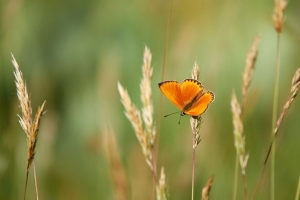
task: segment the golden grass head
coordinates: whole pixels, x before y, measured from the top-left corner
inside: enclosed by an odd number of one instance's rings
[[[157,198],[155,199],[160,200],[167,200],[167,191],[166,176],[164,171],[164,167],[162,167],[161,170],[159,182],[156,186],[156,192]]]
[[[136,107],[131,101],[131,99],[127,91],[123,87],[119,82],[118,85],[118,89],[121,97],[121,101],[125,109],[125,114],[128,119],[132,125],[133,128],[136,136],[138,139],[142,147],[143,152],[146,157],[148,157],[150,152],[149,150],[148,139],[146,132],[144,130],[141,115],[140,111],[136,108]]]
[[[291,92],[290,92],[291,94],[291,98],[295,98],[297,94],[299,88],[300,80],[300,68],[298,68],[295,73],[293,77],[292,82]]]
[[[201,114],[200,116],[196,117],[198,118],[191,117],[190,120],[192,131],[195,136],[196,141],[195,139],[194,143],[195,141],[194,145],[194,148],[199,144],[201,140],[200,133],[201,126],[203,121],[202,120]]]
[[[209,178],[205,186],[203,187],[202,192],[202,200],[209,200],[210,191],[212,186],[212,183],[214,179],[213,175],[212,177]]]
[[[235,146],[239,154],[243,151],[244,147],[244,143],[243,132],[243,123],[241,117],[241,107],[237,99],[235,92],[233,92],[231,100],[231,109],[233,116],[233,124],[234,132]]]
[[[41,107],[39,107],[36,114],[32,122],[32,111],[31,102],[28,94],[27,89],[22,73],[16,60],[12,54],[12,62],[15,68],[14,77],[15,75],[15,80],[17,91],[18,98],[20,102],[20,105],[22,113],[22,117],[20,116],[19,115],[20,120],[19,121],[21,126],[26,134],[27,138],[27,168],[25,188],[24,199],[26,198],[26,192],[28,176],[32,162],[34,158],[35,154],[35,150],[38,138],[39,128],[41,118],[44,113],[45,100]]]
[[[200,142],[201,141],[200,134],[200,130],[202,122],[202,118],[201,115],[196,118],[192,117],[191,116],[190,120],[192,131],[194,135],[194,141],[193,148],[197,148],[196,147]],[[192,79],[198,80],[199,78],[200,71],[198,66],[197,62],[195,62],[192,70],[191,75]]]
[[[277,121],[276,127],[274,131],[275,136],[276,135],[283,119],[287,113],[287,112],[291,105],[297,95],[300,84],[300,68],[298,68],[295,73],[292,80],[292,84],[289,97],[288,98],[285,104],[282,112],[280,116]]]
[[[285,0],[275,0],[275,5],[273,17],[273,21],[274,27],[278,34],[282,32],[283,27],[285,19],[283,14],[285,9],[287,5],[287,1]]]
[[[237,99],[235,92],[233,92],[231,102],[231,109],[233,116],[234,137],[234,144],[238,155],[240,160],[240,165],[242,170],[242,174],[245,174],[246,172],[246,168],[249,156],[245,151],[245,136],[243,133],[243,123],[241,115],[241,107]]]
[[[21,126],[26,134],[27,138],[28,152],[27,171],[29,169],[34,157],[36,144],[37,140],[39,127],[40,123],[40,120],[44,112],[44,110],[45,100],[41,107],[38,108],[37,112],[33,121],[32,120],[32,111],[31,102],[28,94],[26,85],[21,71],[18,64],[13,55],[12,56],[12,62],[15,68],[15,70],[14,75],[16,80],[15,81],[17,90],[18,98],[20,102],[20,105],[22,113],[22,117],[19,116],[20,120],[19,121]]]
[[[103,137],[103,145],[107,158],[109,162],[110,166],[111,177],[113,185],[115,195],[117,200],[129,200],[129,189],[127,177],[122,163],[117,143],[115,136],[115,132],[113,130],[111,126],[107,125],[102,129]]]
[[[26,135],[28,139],[31,133],[32,121],[32,112],[31,101],[28,93],[27,90],[26,84],[23,78],[23,75],[21,71],[17,62],[12,53],[12,62],[15,68],[14,77],[15,75],[15,82],[17,90],[17,95],[19,100],[22,113],[22,118],[20,115],[19,118],[20,119],[19,121],[21,126],[26,134]]]
[[[260,40],[260,36],[258,34],[255,38],[251,47],[247,54],[246,59],[246,63],[243,75],[243,86],[242,90],[243,98],[243,106],[246,100],[246,96],[248,92],[250,84],[252,79],[252,75],[254,70],[255,64],[256,58],[257,60],[258,50],[258,45]],[[243,107],[241,108],[243,109]]]
[[[151,81],[153,70],[151,67],[151,62],[152,56],[148,48],[146,46],[144,53],[144,60],[142,68],[143,77],[140,84],[141,96],[141,100],[143,104],[143,107],[140,112],[132,102],[128,93],[119,82],[118,85],[118,89],[121,97],[121,101],[124,106],[125,110],[125,114],[128,119],[131,123],[142,148],[144,156],[145,156],[147,164],[150,166],[151,170],[153,170],[153,162],[152,164],[153,159],[152,150],[154,143],[156,133],[155,128],[153,122],[153,109],[152,98]],[[143,126],[143,120],[145,126]]]
[[[150,50],[146,47],[145,47],[143,60],[142,71],[143,77],[140,84],[141,98],[141,100],[143,104],[143,108],[141,109],[142,113],[142,116],[148,136],[152,145],[154,144],[154,141],[156,133],[153,121],[153,109],[152,96],[151,81],[152,77],[153,69],[151,65],[152,56]]]

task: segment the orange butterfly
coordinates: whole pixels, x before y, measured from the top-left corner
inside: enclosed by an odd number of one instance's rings
[[[210,91],[204,89],[204,87],[198,80],[192,79],[185,79],[182,84],[176,81],[170,80],[172,81],[165,81],[158,83],[158,85],[162,92],[175,106],[181,110],[181,115],[189,115],[195,118],[204,113],[208,107],[210,103],[214,100],[214,93]]]

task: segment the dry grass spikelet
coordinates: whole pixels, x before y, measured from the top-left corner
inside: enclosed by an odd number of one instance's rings
[[[118,89],[121,97],[121,101],[124,106],[125,110],[125,114],[131,123],[142,148],[147,163],[150,167],[156,180],[156,172],[154,160],[152,151],[153,149],[156,132],[153,122],[153,109],[152,98],[151,81],[153,70],[151,67],[151,62],[152,56],[148,48],[145,46],[143,66],[142,67],[143,77],[140,84],[141,96],[141,100],[143,104],[142,113],[142,118],[141,113],[131,101],[130,97],[127,92],[119,82],[118,85]],[[143,120],[145,126],[143,126]]]
[[[156,135],[155,128],[153,124],[153,109],[152,98],[151,81],[153,70],[153,68],[151,68],[151,64],[152,56],[150,50],[146,47],[145,47],[142,70],[143,77],[140,84],[141,96],[141,100],[143,104],[142,113],[142,115],[145,126],[151,145],[155,144],[154,143],[155,135]]]
[[[233,116],[234,136],[234,142],[236,149],[237,153],[239,156],[240,163],[242,171],[242,175],[246,173],[245,168],[246,170],[247,163],[249,156],[246,154],[245,149],[245,136],[243,133],[243,124],[241,116],[241,107],[238,101],[235,93],[233,91],[231,102],[231,109]]]
[[[202,118],[203,117],[199,116],[196,118],[191,117],[190,120],[192,130],[194,137],[194,138],[193,148],[197,148],[196,147],[200,142],[201,141],[200,134],[200,130],[202,122]],[[196,62],[195,62],[191,73],[192,79],[198,80],[200,72],[199,68]]]
[[[35,154],[36,143],[37,143],[39,127],[41,118],[44,113],[44,107],[46,102],[44,101],[42,105],[38,108],[37,112],[33,121],[32,120],[32,111],[31,102],[28,94],[26,85],[21,71],[18,64],[13,55],[12,56],[12,62],[15,68],[14,77],[15,75],[15,80],[17,91],[18,98],[20,102],[20,105],[22,113],[22,118],[20,115],[19,117],[19,121],[21,126],[26,134],[28,151],[27,149],[27,153],[28,155],[27,158],[27,167],[26,178],[24,198],[24,200],[26,196],[26,192],[28,176],[32,162],[34,158]]]
[[[113,129],[109,126],[105,126],[102,131],[103,133],[103,141],[104,145],[103,146],[108,160],[110,165],[110,169],[113,186],[115,195],[117,200],[129,200],[129,192],[128,188],[129,188],[126,174],[123,165],[121,161],[120,155],[117,143]]]
[[[17,90],[17,95],[20,102],[20,105],[22,113],[22,118],[20,115],[19,118],[20,119],[19,121],[21,126],[25,132],[28,139],[31,133],[32,118],[32,114],[31,101],[28,94],[26,84],[23,78],[23,75],[20,69],[18,64],[13,55],[12,56],[12,62],[15,68],[14,77],[15,75],[15,82]]]
[[[157,200],[167,200],[167,193],[166,176],[164,170],[164,166],[163,168],[162,166],[161,171],[159,182],[156,187]]]
[[[233,92],[231,100],[231,109],[233,116],[234,137],[235,141],[235,146],[238,153],[239,154],[241,154],[244,149],[244,137],[242,136],[243,130],[243,125],[241,117],[241,107],[237,99],[235,92]]]
[[[142,148],[143,153],[146,158],[146,161],[152,170],[153,169],[152,160],[152,156],[151,152],[149,139],[143,127],[143,125],[140,111],[138,110],[132,102],[128,93],[119,82],[118,84],[118,89],[121,97],[121,101],[125,109],[125,114],[128,119],[132,125],[136,136],[138,139]]]
[[[29,169],[34,158],[36,145],[38,137],[38,132],[41,118],[44,113],[44,108],[46,101],[44,101],[41,107],[39,107],[34,119],[33,123],[32,124],[31,133],[29,137],[27,138],[28,148],[28,154],[27,169],[29,172]]]
[[[210,191],[212,186],[212,183],[214,178],[213,176],[209,178],[205,186],[203,187],[202,192],[202,200],[209,200]]]
[[[277,121],[276,127],[274,131],[274,133],[275,137],[277,133],[282,121],[291,105],[293,101],[297,95],[300,83],[300,68],[298,68],[295,73],[292,80],[292,85],[291,87],[290,94],[285,104],[282,112],[280,116]]]
[[[285,19],[283,14],[285,9],[287,5],[287,1],[285,0],[275,0],[275,5],[273,17],[273,21],[274,27],[278,34],[282,32],[283,27]]]
[[[197,148],[196,147],[200,142],[201,141],[200,132],[201,127],[203,120],[202,122],[202,118],[203,117],[199,116],[196,118],[191,117],[190,120],[192,131],[195,138],[194,137],[194,141],[193,148]]]
[[[249,88],[252,78],[253,70],[254,72],[255,63],[258,53],[258,45],[260,40],[260,36],[258,34],[255,38],[251,47],[247,54],[246,59],[246,63],[243,75],[243,86],[242,91],[243,97],[242,110],[242,112],[245,106],[246,98]]]

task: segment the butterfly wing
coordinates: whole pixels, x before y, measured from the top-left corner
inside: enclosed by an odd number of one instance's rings
[[[187,114],[193,116],[198,116],[204,113],[208,107],[210,103],[214,100],[214,93],[210,91],[207,91],[202,94],[202,95],[193,105],[193,107],[189,110],[185,112]]]
[[[204,88],[200,82],[194,79],[185,79],[181,85],[181,92],[184,105],[191,103],[198,94],[202,93]]]
[[[158,85],[162,92],[175,106],[181,110],[182,110],[184,105],[181,92],[181,85],[176,81],[164,81],[159,83],[158,84]]]

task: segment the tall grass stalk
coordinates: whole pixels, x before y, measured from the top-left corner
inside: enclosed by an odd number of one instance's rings
[[[132,125],[136,136],[142,148],[146,163],[148,164],[152,173],[155,186],[156,190],[156,193],[160,193],[165,190],[161,188],[157,177],[156,162],[156,156],[154,152],[154,146],[156,134],[156,128],[153,119],[153,111],[152,96],[151,81],[152,77],[153,69],[151,65],[152,56],[149,49],[145,47],[142,69],[143,77],[140,84],[141,100],[143,106],[140,111],[136,107],[132,102],[130,97],[128,93],[120,83],[118,83],[118,89],[121,97],[121,101],[125,109],[125,114],[128,119]]]
[[[111,178],[114,194],[116,200],[129,200],[130,198],[128,180],[121,159],[120,153],[117,142],[115,137],[115,133],[113,129],[110,125],[107,125],[102,128],[102,138],[104,151],[110,166],[110,170]]]
[[[278,102],[278,89],[279,85],[280,63],[280,35],[282,31],[285,19],[283,14],[287,4],[286,0],[275,0],[275,7],[273,17],[273,21],[274,27],[277,33],[277,37],[276,64],[275,73],[274,94],[273,102],[272,121],[272,132],[271,136],[273,143],[274,147],[275,145],[275,137],[273,133],[274,128],[275,129],[276,125]],[[270,181],[270,194],[271,200],[275,200],[275,148],[273,148],[271,152],[271,165],[270,174],[271,172]]]
[[[276,127],[274,129],[272,133],[273,135],[272,141],[271,142],[265,159],[263,167],[260,174],[254,190],[253,195],[251,199],[253,200],[256,194],[262,175],[266,166],[267,162],[272,150],[273,145],[277,135],[278,135],[278,131],[281,125],[282,121],[286,115],[292,103],[296,97],[297,95],[300,84],[300,68],[298,68],[295,73],[292,79],[292,85],[290,91],[290,93],[285,104],[281,113],[276,123]]]
[[[278,98],[279,77],[280,64],[279,51],[280,38],[280,34],[278,34],[277,45],[276,65],[275,72],[274,94],[273,102],[272,121],[272,129],[273,131],[275,129],[277,116]],[[271,188],[270,192],[271,200],[274,200],[275,198],[274,194],[275,192],[275,149],[274,147],[271,151],[271,171],[270,169],[271,174],[270,178]],[[273,144],[275,147],[275,140],[273,140],[274,136],[272,131],[272,138]]]
[[[249,156],[246,152],[245,136],[244,132],[243,123],[243,116],[245,108],[248,91],[252,80],[252,77],[258,53],[258,45],[260,40],[260,36],[258,34],[255,38],[251,47],[247,54],[245,67],[243,75],[242,96],[242,101],[241,105],[238,101],[235,93],[232,94],[231,105],[231,109],[233,117],[233,122],[234,132],[233,130],[234,138],[234,143],[236,150],[236,158],[235,171],[234,180],[233,199],[235,200],[237,195],[237,191],[238,173],[238,163],[240,163],[241,171],[243,179],[243,183],[245,199],[247,200],[248,198],[247,178],[246,173],[246,168]]]
[[[202,122],[202,118],[201,115],[196,118],[191,117],[190,120],[193,136],[193,144],[192,149],[193,147],[192,160],[192,200],[194,200],[194,186],[195,168],[195,158],[196,148],[197,146],[200,142],[200,130]],[[192,72],[192,78],[196,80],[200,79],[199,78],[199,69],[197,63],[195,63]]]
[[[24,200],[26,199],[26,192],[28,180],[28,176],[30,171],[30,168],[34,159],[36,146],[38,138],[39,128],[41,118],[44,113],[44,107],[46,102],[44,102],[38,109],[34,118],[32,116],[32,110],[31,101],[27,89],[26,84],[23,78],[23,75],[17,62],[12,54],[12,62],[15,68],[14,77],[15,75],[15,82],[17,90],[17,95],[20,103],[20,107],[22,112],[22,116],[19,116],[19,122],[22,128],[26,134],[27,144],[27,160],[26,177],[24,195]],[[36,195],[38,200],[37,184],[36,177],[35,173],[35,181]]]
[[[169,42],[170,28],[171,24],[172,8],[172,0],[170,0],[168,17],[167,20],[166,38],[165,44],[164,57],[162,69],[162,74],[161,81],[165,80],[164,79],[165,71],[167,63],[168,52]],[[162,101],[162,93],[160,93],[159,96],[159,100],[158,115],[157,120],[158,118],[157,127],[157,141],[155,147],[155,153],[156,157],[157,157],[159,146],[159,137],[161,125],[161,119],[163,106]]]

